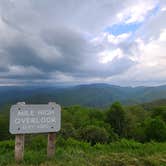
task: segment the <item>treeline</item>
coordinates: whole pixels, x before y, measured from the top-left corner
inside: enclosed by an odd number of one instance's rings
[[[103,143],[108,143],[123,138],[129,139],[133,139],[140,142],[147,142],[152,140],[161,142],[166,140],[166,106],[159,106],[146,110],[140,105],[124,107],[118,102],[114,102],[108,109],[104,110],[95,109],[89,108],[85,108],[78,106],[64,108],[62,115],[62,129],[60,135],[65,138],[73,137],[76,139],[82,140],[90,142],[94,144],[98,142]]]
[[[130,106],[123,106],[118,102],[114,102],[109,108],[105,109],[88,108],[79,106],[75,106],[65,107],[62,110],[62,126],[61,130],[57,135],[65,139],[72,138],[83,141],[89,142],[93,145],[97,143],[109,143],[124,138],[128,139],[132,139],[141,142],[148,142],[153,140],[160,142],[166,141],[166,106],[156,106],[146,108],[146,107],[140,105]],[[8,130],[9,124],[9,112],[10,106],[6,106],[0,113],[0,140],[5,140],[14,138],[9,134]]]

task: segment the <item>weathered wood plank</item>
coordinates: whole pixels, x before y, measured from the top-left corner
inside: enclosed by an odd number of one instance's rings
[[[24,134],[19,134],[15,136],[15,160],[18,162],[23,160],[24,152]]]
[[[56,133],[48,133],[48,137],[47,150],[47,156],[48,158],[52,158],[54,156],[55,152],[55,143]]]

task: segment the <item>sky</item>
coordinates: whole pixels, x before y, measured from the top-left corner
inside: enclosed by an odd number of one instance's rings
[[[166,84],[166,0],[87,0],[0,0],[0,85],[40,85],[73,84],[96,83],[106,83],[123,86],[153,86]]]

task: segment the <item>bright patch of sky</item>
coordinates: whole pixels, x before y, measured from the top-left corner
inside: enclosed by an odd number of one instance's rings
[[[142,24],[143,26],[143,22],[145,22],[152,16],[154,16],[161,10],[159,4],[158,4],[150,11],[149,12],[146,16],[142,21],[138,21],[137,23],[137,21],[130,23],[126,23],[125,20],[119,23],[115,24],[111,25],[113,26],[108,27],[103,31],[108,32],[116,36],[121,34],[126,33],[132,32],[133,33],[138,30],[141,26]]]
[[[110,33],[114,35],[119,35],[125,33],[134,32],[140,27],[142,23],[131,23],[129,24],[121,23],[119,24],[115,24],[112,26],[111,27],[107,27],[105,31]]]

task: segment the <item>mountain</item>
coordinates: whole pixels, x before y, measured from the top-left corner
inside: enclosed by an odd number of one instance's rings
[[[27,103],[47,103],[50,101],[55,101],[60,104],[64,106],[69,105],[75,105],[77,104],[86,106],[97,107],[102,107],[109,106],[112,102],[116,101],[120,101],[124,104],[135,104],[149,102],[160,99],[166,99],[166,85],[153,87],[122,87],[113,85],[105,84],[89,84],[87,85],[70,86],[62,87],[58,86],[52,87],[43,87],[27,86],[0,87],[0,104],[1,106],[5,104],[6,103],[11,103],[11,104],[15,103],[19,101],[24,101]]]
[[[166,99],[161,99],[159,100],[155,100],[147,103],[143,103],[141,104],[144,109],[149,110],[153,110],[151,109],[162,107],[163,109],[163,106],[166,110]]]

